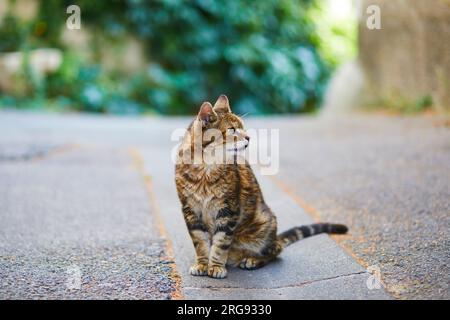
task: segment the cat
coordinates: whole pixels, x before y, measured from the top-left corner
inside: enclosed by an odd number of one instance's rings
[[[226,265],[235,266],[249,270],[260,268],[276,258],[287,246],[303,238],[322,233],[343,234],[347,233],[347,227],[341,224],[319,223],[306,226],[294,227],[277,235],[277,221],[274,214],[265,202],[259,185],[248,162],[238,163],[236,155],[248,146],[250,139],[245,132],[243,120],[231,111],[229,100],[225,95],[221,95],[213,106],[208,102],[203,103],[197,116],[189,126],[178,150],[178,158],[175,167],[175,182],[185,221],[196,252],[195,264],[189,270],[190,274],[196,276],[208,276],[214,278],[225,278],[227,274]],[[222,150],[225,154],[223,163],[192,162],[192,156],[196,154],[196,141],[201,153],[208,149]],[[223,136],[213,138],[205,134],[211,128]],[[231,136],[232,140],[219,138]]]

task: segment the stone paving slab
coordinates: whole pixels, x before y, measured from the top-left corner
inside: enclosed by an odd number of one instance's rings
[[[370,275],[369,273],[365,272],[360,274],[355,274],[329,279],[325,279],[296,286],[277,288],[213,288],[184,288],[185,295],[191,298],[200,300],[205,298],[206,296],[210,299],[225,300],[300,300],[366,300],[368,299],[379,300],[389,299],[384,290],[374,289],[370,290],[364,284]]]
[[[291,246],[285,250],[277,261],[263,268],[252,271],[246,271],[230,267],[228,277],[223,280],[212,279],[207,277],[193,277],[187,273],[194,260],[194,250],[183,220],[173,178],[173,165],[170,159],[170,149],[161,149],[157,150],[143,149],[142,153],[148,174],[151,176],[155,194],[166,226],[173,243],[175,256],[178,272],[181,274],[185,297],[189,299],[206,299],[210,298],[231,299],[249,294],[248,298],[268,299],[273,298],[310,299],[316,298],[318,289],[326,287],[326,283],[319,286],[318,282],[334,279],[335,290],[325,290],[321,297],[328,299],[338,299],[344,297],[359,297],[364,299],[379,298],[390,298],[382,289],[376,293],[370,293],[363,278],[367,279],[369,274],[326,235],[321,235],[304,240]],[[291,199],[272,182],[266,177],[258,177],[267,202],[277,214],[281,230],[297,225],[312,223],[311,218]],[[338,279],[354,276],[359,275],[350,282]],[[305,286],[312,281],[315,286]]]

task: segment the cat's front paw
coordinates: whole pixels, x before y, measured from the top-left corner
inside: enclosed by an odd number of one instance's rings
[[[247,270],[253,270],[258,268],[259,266],[259,264],[257,260],[253,258],[245,258],[240,262],[239,267],[239,268]]]
[[[208,276],[213,278],[222,279],[226,277],[227,275],[227,271],[225,267],[215,266],[210,266],[208,270]]]
[[[206,276],[208,272],[208,266],[204,264],[199,264],[197,263],[191,267],[189,271],[190,274],[194,276]]]

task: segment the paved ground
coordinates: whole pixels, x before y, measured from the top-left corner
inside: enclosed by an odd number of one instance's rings
[[[68,115],[64,116],[2,112],[0,116],[0,218],[0,298],[176,298],[182,295],[186,298],[305,298],[354,299],[389,298],[384,289],[370,291],[365,283],[371,277],[364,267],[376,264],[389,291],[400,297],[419,298],[423,297],[448,298],[448,201],[448,129],[435,127],[421,120],[354,118],[350,121],[328,123],[298,117],[248,120],[248,126],[281,128],[281,173],[274,177],[261,176],[260,181],[267,201],[278,215],[281,229],[322,218],[348,223],[352,233],[341,241],[347,252],[325,235],[305,240],[288,248],[276,263],[257,271],[230,270],[229,277],[223,281],[188,276],[186,271],[193,260],[193,248],[186,231],[175,192],[170,152],[175,143],[169,139],[173,129],[186,127],[189,118],[147,119]],[[434,185],[428,190],[429,181],[421,179],[429,173],[418,169],[406,184],[392,195],[390,189],[380,194],[381,185],[393,188],[402,181],[392,174],[409,168],[409,162],[402,163],[394,149],[404,141],[420,141],[407,148],[413,154],[421,154],[424,148],[437,156],[423,156],[433,168]],[[80,266],[83,276],[82,290],[66,290],[67,267]],[[417,216],[416,211],[394,210],[403,196],[417,204],[431,196],[433,200],[420,203],[427,213]],[[373,178],[371,188],[352,188],[365,179]],[[378,178],[385,164],[391,165],[391,160],[400,161],[396,166]],[[385,258],[402,260],[403,265],[392,269]],[[418,223],[424,228],[408,229],[412,223]],[[416,276],[421,282],[404,281]],[[429,244],[433,240],[437,243],[431,252]],[[181,274],[181,288],[177,279]]]
[[[365,266],[374,266],[380,269],[382,278],[389,292],[399,298],[415,299],[419,298],[450,299],[450,130],[449,126],[440,120],[427,118],[374,116],[370,118],[354,116],[330,121],[303,119],[273,121],[257,124],[266,127],[281,127],[281,145],[282,155],[280,165],[280,173],[276,178],[305,202],[316,209],[315,219],[342,221],[351,226],[351,236],[335,238]]]
[[[277,261],[263,268],[252,271],[246,271],[231,267],[227,278],[220,281],[206,277],[193,277],[188,274],[189,267],[194,263],[194,253],[192,244],[187,233],[183,228],[184,222],[180,212],[180,206],[176,200],[176,191],[172,179],[168,180],[173,174],[173,166],[169,160],[168,152],[161,148],[159,152],[152,150],[143,150],[143,156],[147,165],[146,170],[152,177],[155,195],[160,207],[174,247],[176,264],[183,280],[184,296],[189,299],[224,299],[228,300],[237,299],[386,299],[391,298],[382,290],[369,290],[366,284],[371,275],[347,254],[333,241],[328,236],[323,235],[307,239],[286,249]],[[284,192],[279,188],[268,178],[259,176],[259,181],[264,192],[266,200],[277,214],[280,230],[284,230],[295,225],[307,224],[312,222],[311,217],[307,214]],[[151,165],[158,162],[157,168]]]
[[[167,256],[167,243],[158,230],[157,222],[152,215],[143,177],[134,164],[132,158],[126,149],[98,145],[80,146],[58,142],[52,136],[58,136],[58,129],[37,123],[38,129],[31,126],[22,126],[16,122],[6,123],[0,114],[2,133],[0,148],[0,299],[169,299],[177,295],[172,259]]]

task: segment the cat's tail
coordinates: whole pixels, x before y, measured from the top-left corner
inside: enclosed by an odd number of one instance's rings
[[[284,248],[291,244],[307,237],[323,233],[334,234],[343,234],[347,233],[348,229],[345,225],[340,224],[324,223],[316,223],[309,225],[301,226],[292,228],[278,235],[277,239],[281,246]]]

